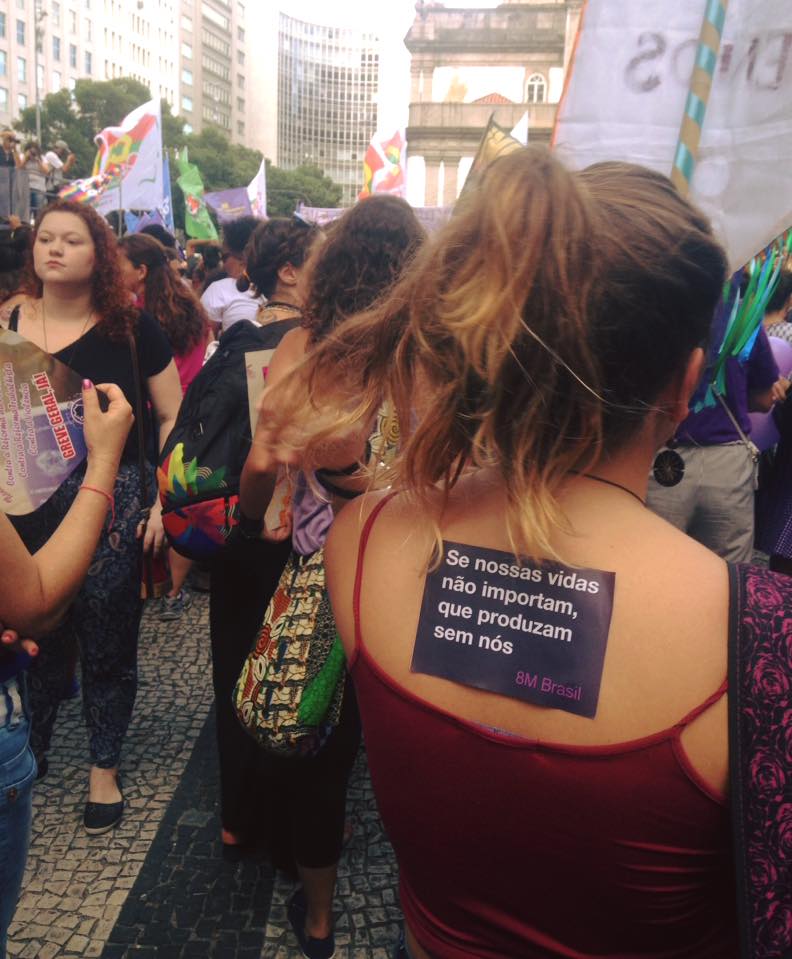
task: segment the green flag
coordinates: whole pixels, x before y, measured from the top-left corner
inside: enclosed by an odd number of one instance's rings
[[[218,240],[218,233],[210,216],[203,197],[204,187],[198,168],[189,162],[187,147],[183,152],[177,156],[177,164],[180,174],[176,181],[184,194],[185,204],[185,230],[188,236],[197,239]]]

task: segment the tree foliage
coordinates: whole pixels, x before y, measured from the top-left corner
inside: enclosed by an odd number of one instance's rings
[[[122,77],[104,81],[78,80],[73,93],[64,89],[46,96],[41,105],[42,148],[47,150],[59,139],[65,140],[77,159],[71,175],[78,177],[90,176],[96,152],[94,137],[102,128],[118,125],[125,115],[152,98],[148,86],[132,78]],[[259,151],[231,143],[224,131],[209,125],[199,133],[185,133],[185,120],[172,114],[168,101],[162,100],[163,147],[170,152],[187,147],[190,161],[199,167],[206,191],[216,191],[248,184],[257,173],[263,156]],[[316,166],[304,165],[294,170],[280,169],[267,161],[268,212],[270,216],[290,215],[300,201],[310,206],[333,207],[340,203],[343,190]],[[35,106],[23,110],[14,127],[28,137],[34,137],[36,128]],[[171,163],[173,204],[177,227],[183,220],[183,197],[175,182],[178,172]]]
[[[342,187],[329,178],[317,165],[305,164],[293,170],[278,168],[267,161],[267,198],[268,212],[269,216],[291,215],[298,203],[302,201],[305,205],[319,207],[336,207],[341,203]]]

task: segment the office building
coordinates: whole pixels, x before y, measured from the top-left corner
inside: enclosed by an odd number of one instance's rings
[[[364,155],[378,122],[377,104],[380,81],[380,63],[379,40],[374,34],[349,27],[327,26],[296,19],[281,12],[279,19],[278,42],[277,165],[290,169],[305,163],[316,164],[343,189],[343,204],[352,203],[361,187]]]

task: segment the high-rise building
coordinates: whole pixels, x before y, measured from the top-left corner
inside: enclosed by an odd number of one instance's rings
[[[132,77],[146,84],[154,97],[164,99],[189,123],[189,129],[199,132],[205,124],[215,124],[233,141],[253,146],[246,124],[248,85],[248,41],[245,2],[220,0],[17,0],[0,4],[0,124],[7,125],[36,100],[36,75],[40,98],[64,88],[72,89],[78,79],[108,80],[117,77]],[[37,58],[34,40],[37,23],[39,38]]]
[[[66,88],[73,88],[77,79],[85,76],[99,79],[101,70],[97,50],[100,40],[95,7],[103,0],[51,0],[47,3],[30,0],[18,0],[13,4],[7,1],[0,10],[0,124],[7,126],[26,108],[35,103],[37,83],[40,96]]]
[[[248,97],[248,38],[246,16],[246,3],[241,0],[181,0],[179,29],[180,49],[179,103],[177,112],[186,119],[193,131],[199,132],[207,123],[219,127],[235,142],[248,144],[246,117]]]
[[[279,20],[278,75],[277,165],[289,169],[308,163],[316,164],[343,189],[343,203],[352,203],[362,185],[362,164],[368,144],[377,127],[380,55],[378,38],[374,34],[346,27],[334,27],[303,21],[281,13]]]
[[[89,0],[96,8],[93,17],[102,33],[96,36],[96,57],[100,62],[93,78],[101,81],[123,76],[137,79],[148,86],[154,98],[164,99],[175,109],[177,105],[179,57],[177,52],[178,36],[177,16],[179,0]],[[70,7],[76,0],[66,0]]]

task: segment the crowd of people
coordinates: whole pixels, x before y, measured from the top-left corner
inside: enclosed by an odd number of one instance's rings
[[[18,133],[10,129],[0,130],[0,218],[16,217],[24,222],[35,216],[49,200],[56,197],[76,161],[76,157],[64,140],[56,140],[47,151],[34,139],[23,142]]]
[[[530,148],[499,159],[483,172],[447,225],[429,239],[404,200],[376,195],[358,203],[324,231],[298,218],[240,219],[225,226],[222,246],[191,244],[185,255],[161,226],[119,239],[89,206],[58,200],[40,210],[34,228],[5,245],[4,324],[83,376],[87,460],[31,515],[0,519],[8,561],[0,590],[0,787],[16,801],[0,804],[0,842],[8,863],[0,875],[0,955],[22,881],[34,778],[47,776],[47,753],[60,702],[79,668],[90,761],[83,826],[90,835],[112,830],[123,818],[122,750],[135,703],[142,558],[169,553],[170,579],[157,603],[160,616],[176,622],[189,602],[190,560],[167,548],[153,472],[186,394],[239,323],[270,330],[267,379],[240,484],[238,514],[227,544],[209,565],[210,642],[220,767],[220,814],[224,855],[233,860],[263,852],[296,883],[287,914],[306,959],[332,959],[335,873],[352,825],[345,820],[347,781],[363,735],[380,812],[398,860],[404,933],[393,954],[406,959],[600,956],[737,959],[746,921],[755,937],[774,902],[789,911],[788,849],[769,826],[766,853],[778,866],[761,880],[762,913],[744,920],[729,803],[744,795],[728,715],[738,706],[728,650],[734,645],[773,661],[776,680],[755,685],[754,718],[775,710],[792,685],[788,622],[792,621],[792,398],[767,336],[787,338],[792,275],[784,270],[749,356],[728,360],[725,390],[714,405],[694,402],[709,381],[708,342],[727,276],[727,259],[706,218],[662,176],[638,166],[606,162],[572,174],[544,149]],[[321,554],[335,623],[347,659],[339,714],[311,755],[268,754],[241,726],[231,699],[285,566]],[[469,623],[490,622],[492,603],[478,568],[538,583],[555,575],[590,584],[570,654],[594,707],[575,710],[571,685],[553,701],[537,698],[558,662],[550,650],[525,673],[519,648],[500,639],[485,656],[432,619],[437,588]],[[773,411],[781,437],[762,483],[773,519],[753,525],[756,464],[749,411]],[[284,475],[291,485],[290,521],[277,536],[267,529],[267,510]],[[499,608],[506,628],[542,595],[514,590]],[[386,408],[397,424],[388,457],[372,441]],[[763,761],[777,763],[785,733],[771,729]],[[456,594],[441,575],[450,562],[469,578]],[[750,566],[757,535],[773,567]]]

